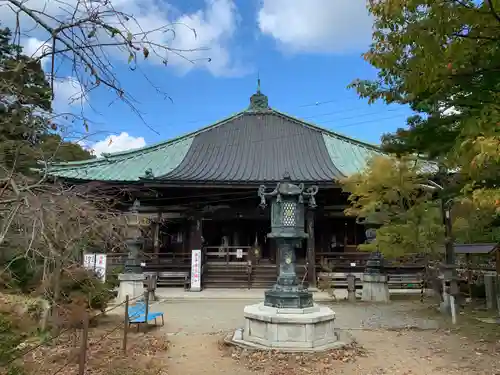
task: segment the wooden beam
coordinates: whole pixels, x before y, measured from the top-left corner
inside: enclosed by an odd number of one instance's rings
[[[158,211],[157,216],[155,223],[154,240],[154,251],[158,256],[160,249],[160,229],[162,218],[162,213]]]
[[[315,251],[315,213],[312,209],[307,212],[307,231],[308,235],[307,242],[307,249],[308,277],[309,285],[316,288],[316,275],[315,258],[316,260]]]
[[[500,245],[498,245],[496,249],[496,267],[497,277],[500,277]]]
[[[197,213],[191,218],[190,223],[189,248],[189,254],[193,250],[202,250],[202,222],[200,213]]]

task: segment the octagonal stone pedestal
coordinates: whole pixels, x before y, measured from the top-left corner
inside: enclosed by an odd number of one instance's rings
[[[245,326],[243,330],[236,331],[231,340],[233,344],[258,349],[273,349],[282,351],[295,352],[320,351],[344,346],[346,344],[339,341],[339,332],[334,328],[335,314],[329,307],[317,305],[312,307],[300,309],[288,308],[273,308],[260,304],[246,306],[244,310]]]
[[[144,285],[145,275],[141,273],[138,274],[134,273],[126,273],[122,274],[118,274],[118,278],[120,282],[119,286],[118,295],[116,301],[117,303],[121,303],[125,302],[126,296],[128,295],[130,300],[134,301],[144,295]]]

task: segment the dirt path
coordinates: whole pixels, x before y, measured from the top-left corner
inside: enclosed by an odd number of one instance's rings
[[[367,356],[347,365],[340,374],[345,373],[374,374],[437,375],[466,374],[500,374],[500,353],[495,353],[493,348],[489,345],[483,344],[473,344],[469,340],[454,334],[448,334],[444,331],[421,331],[407,330],[397,331],[378,330],[374,331],[362,331],[354,332],[355,336],[367,351]]]
[[[206,375],[227,374],[249,375],[258,373],[268,375],[343,374],[384,375],[388,374],[411,375],[449,375],[468,374],[487,375],[500,374],[500,361],[489,349],[472,346],[454,335],[443,337],[443,332],[425,331],[411,331],[363,330],[354,333],[366,351],[366,356],[357,357],[354,361],[328,360],[321,356],[316,359],[305,359],[297,355],[278,356],[254,355],[247,353],[246,357],[235,351],[221,349],[219,344],[220,334],[199,334],[177,335],[171,338],[172,347],[169,351],[168,375],[193,375],[202,374]]]
[[[254,375],[255,373],[241,366],[230,357],[224,356],[219,348],[218,343],[219,335],[201,334],[192,334],[188,335],[175,335],[170,338],[171,346],[169,350],[169,358],[168,375],[201,375],[232,374],[245,375],[250,374]]]
[[[166,314],[166,325],[160,334],[166,334],[171,344],[167,370],[169,375],[212,375],[228,373],[241,375],[258,374],[268,375],[343,374],[377,375],[388,374],[411,375],[455,375],[459,374],[500,375],[500,347],[484,342],[475,342],[442,329],[438,329],[439,322],[430,319],[424,319],[411,314],[411,306],[397,303],[384,306],[356,305],[337,305],[338,327],[349,332],[366,351],[366,355],[357,357],[354,361],[321,357],[302,357],[298,355],[282,355],[254,354],[221,347],[220,342],[223,333],[241,326],[243,307],[249,302],[235,301],[191,301],[157,305],[154,310],[162,309]]]

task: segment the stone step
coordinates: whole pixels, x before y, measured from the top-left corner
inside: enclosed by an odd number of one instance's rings
[[[240,289],[248,289],[248,284],[246,283],[233,282],[228,284],[224,283],[216,282],[205,282],[207,281],[203,282],[203,287],[208,289],[210,288],[219,289],[223,288]]]
[[[246,272],[218,272],[210,271],[208,272],[207,271],[203,272],[203,274],[204,277],[211,276],[216,276],[214,277],[220,276],[224,276],[222,277],[234,275],[239,276],[239,275],[243,276],[247,276],[249,274]]]
[[[209,279],[207,278],[213,278],[217,279],[218,278],[222,278],[227,279],[232,277],[243,278],[248,279],[248,275],[245,273],[226,273],[222,274],[203,274],[203,278]]]
[[[251,283],[251,288],[260,289],[267,289],[271,288],[274,284],[275,283]]]

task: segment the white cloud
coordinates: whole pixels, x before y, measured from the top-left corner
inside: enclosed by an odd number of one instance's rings
[[[51,52],[51,47],[49,44],[34,37],[30,37],[23,40],[22,43],[23,49],[23,53],[28,56],[34,58],[38,58],[43,55],[45,55]],[[46,67],[49,61],[47,57],[43,57],[41,61],[43,67]]]
[[[23,6],[43,12],[36,14],[50,25],[55,23],[48,15],[63,20],[67,19],[77,5],[81,15],[99,7],[101,11],[113,9],[134,16],[125,24],[132,33],[141,32],[147,33],[149,41],[161,45],[170,47],[174,50],[168,53],[159,47],[153,47],[149,58],[153,62],[162,64],[166,60],[171,65],[176,67],[183,73],[197,67],[206,69],[214,75],[221,76],[234,75],[243,72],[241,68],[231,55],[230,47],[239,22],[239,15],[233,0],[205,0],[203,8],[192,12],[183,14],[177,10],[168,2],[155,0],[110,0],[106,2],[87,0],[67,0],[63,2],[59,0],[24,0]],[[38,50],[35,42],[50,36],[39,27],[28,32],[29,38],[25,48],[26,53]],[[13,13],[0,6],[4,25],[14,24],[15,20]],[[33,21],[25,15],[21,20],[21,26],[25,32],[34,26]],[[112,15],[106,18],[106,23],[120,27],[117,16]],[[127,56],[119,55],[120,59],[126,63]],[[152,34],[147,32],[152,30],[158,30]]]
[[[181,73],[186,73],[194,68],[204,68],[216,76],[229,76],[241,73],[243,68],[236,63],[231,55],[230,47],[239,22],[239,15],[233,0],[205,0],[204,8],[191,13],[182,14],[167,3],[159,3],[152,0],[120,0],[116,6],[128,13],[134,14],[135,19],[128,22],[127,27],[134,33],[151,30],[159,30],[148,34],[148,41],[171,48],[171,52],[167,52],[158,47],[153,47],[154,52],[150,54],[150,60],[163,64],[165,60],[168,65],[176,67]]]
[[[84,87],[79,81],[74,78],[69,76],[70,77],[60,78],[56,79],[54,83],[54,95],[53,108],[56,113],[62,113],[77,109],[83,110],[87,102],[87,98]]]
[[[372,20],[366,7],[367,0],[262,0],[258,15],[258,23],[261,33],[274,38],[285,51],[296,52],[314,52],[345,53],[361,51],[368,47],[371,40]]]
[[[88,100],[84,87],[78,80],[71,76],[65,77],[56,77],[54,80],[54,94],[53,109],[57,114],[71,112],[76,109],[83,109]],[[50,53],[51,47],[48,43],[31,36],[30,38],[22,40],[23,51],[25,55],[35,58],[37,58],[48,53]],[[50,57],[45,57],[41,59],[42,68],[47,72],[50,70]],[[47,78],[50,82],[50,77],[48,74]]]
[[[172,47],[181,50],[186,50],[207,49],[201,51],[185,54],[185,56],[199,64],[201,62],[213,75],[231,75],[239,73],[240,68],[234,65],[228,45],[236,30],[238,15],[236,7],[232,0],[206,0],[207,8],[191,14],[182,15],[174,22],[179,25],[175,29],[176,35],[172,42]],[[171,55],[171,62],[180,66],[184,69],[193,67],[193,65],[177,55]],[[191,29],[195,29],[196,37],[192,30]],[[208,56],[211,61],[205,60]]]
[[[111,153],[130,150],[144,147],[146,144],[144,137],[134,137],[125,132],[123,132],[116,136],[109,136],[102,140],[90,145],[86,142],[78,142],[83,147],[92,150],[92,153],[98,157],[102,156],[103,153]]]

